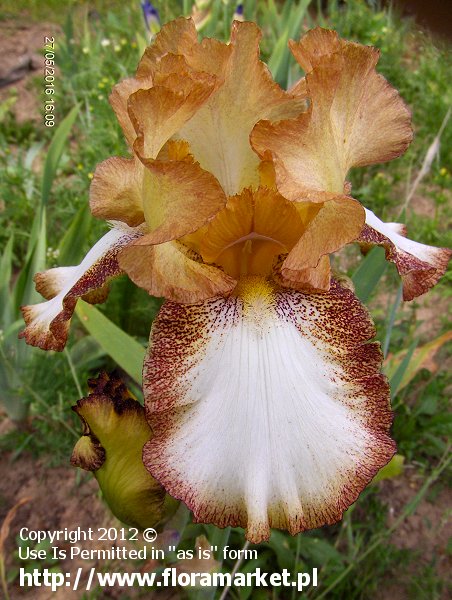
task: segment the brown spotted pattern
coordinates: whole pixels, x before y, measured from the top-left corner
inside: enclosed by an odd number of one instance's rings
[[[270,296],[257,303],[255,295],[250,301],[245,295],[213,300],[190,306],[168,302],[162,308],[153,326],[143,373],[146,413],[155,437],[144,447],[143,459],[146,467],[171,495],[185,502],[198,522],[212,523],[220,527],[239,526],[246,528],[247,538],[255,543],[268,539],[271,527],[287,529],[291,534],[339,521],[344,511],[394,454],[395,445],[388,434],[392,419],[387,379],[380,373],[382,354],[378,343],[367,343],[376,332],[367,312],[351,291],[333,281],[329,293],[308,294],[275,287]],[[333,408],[331,416],[318,404],[319,417],[316,421],[317,403],[303,387],[303,376],[312,366],[293,361],[294,338],[326,369],[322,373],[329,391],[328,406]],[[291,416],[308,411],[305,418],[319,429],[311,440],[302,430],[289,438],[290,450],[281,449],[276,441],[258,445],[259,417],[252,410],[268,411],[274,420],[261,419],[272,438],[272,427],[294,431]],[[281,373],[276,374],[267,366],[262,371],[262,377],[279,378],[272,398],[260,397],[253,375],[269,350],[278,359]],[[230,338],[245,326],[249,329],[255,328],[262,353],[255,366],[241,344],[230,345]],[[333,431],[337,406],[337,415],[347,414],[346,426],[359,435],[344,443],[344,449],[329,458],[328,451],[346,431]],[[213,342],[215,352],[224,353],[224,365],[229,356],[240,355],[233,364],[237,370],[228,373],[210,372]],[[286,405],[287,417],[278,405],[278,393],[284,394],[285,380],[290,380],[296,370],[299,389]],[[293,337],[286,342],[278,333],[279,347],[268,349],[265,338],[281,326]],[[237,380],[244,382],[238,402],[228,402],[229,384]],[[310,461],[308,482],[302,482],[304,465],[296,458],[302,445],[308,446],[303,451]],[[233,446],[226,439],[244,418],[249,423]],[[210,396],[206,402],[199,392],[206,381]],[[223,394],[224,405],[210,400]],[[200,410],[207,411],[208,418],[200,420]],[[297,393],[300,407],[291,406]],[[247,378],[255,387],[246,391]],[[263,507],[259,495],[263,489],[265,498]],[[334,468],[327,463],[336,461]],[[328,437],[333,432],[334,440]]]
[[[386,259],[394,263],[403,281],[403,300],[409,301],[425,293],[437,283],[445,271],[452,252],[446,248],[439,248],[427,247],[431,257],[430,262],[426,262],[399,248],[390,240],[384,235],[369,225],[365,225],[357,241],[364,246],[369,245],[377,245],[382,246],[385,250]]]
[[[47,350],[62,351],[66,345],[71,318],[75,309],[78,299],[82,298],[92,303],[104,302],[108,293],[108,281],[123,272],[118,263],[118,254],[120,250],[142,235],[137,229],[124,231],[124,235],[118,237],[98,259],[85,270],[61,298],[59,297],[79,267],[56,268],[36,275],[35,279],[37,290],[50,300],[39,304],[21,307],[26,326],[18,336],[25,339],[28,344]]]

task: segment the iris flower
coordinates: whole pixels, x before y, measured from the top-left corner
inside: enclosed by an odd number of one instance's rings
[[[271,527],[286,529],[292,534],[336,522],[396,450],[389,433],[392,419],[388,382],[380,372],[382,355],[369,314],[349,288],[331,275],[329,255],[351,242],[385,246],[387,259],[395,263],[404,282],[404,297],[409,300],[428,290],[444,272],[450,252],[409,241],[402,225],[383,222],[353,198],[346,178],[350,168],[388,161],[404,153],[412,138],[410,113],[397,93],[376,70],[378,50],[340,39],[335,32],[317,28],[289,46],[306,74],[289,92],[279,88],[259,58],[260,31],[254,23],[234,22],[229,45],[209,38],[199,42],[193,21],[180,18],[164,26],[143,56],[135,76],[116,85],[110,99],[131,150],[130,158],[111,157],[98,166],[92,182],[90,201],[93,215],[109,222],[112,229],[96,243],[79,266],[54,268],[36,276],[36,286],[47,301],[24,309],[26,342],[46,349],[61,350],[66,343],[70,320],[77,300],[104,301],[109,279],[124,272],[140,287],[166,300],[153,324],[143,372],[146,417],[154,435],[143,447],[143,465],[171,496],[186,503],[197,521],[245,528],[248,539],[256,543],[269,538]]]

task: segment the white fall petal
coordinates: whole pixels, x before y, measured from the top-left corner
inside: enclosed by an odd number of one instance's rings
[[[388,433],[392,419],[387,380],[380,374],[381,352],[378,343],[366,343],[376,333],[367,313],[352,293],[333,282],[330,292],[322,294],[303,294],[294,290],[276,289],[262,279],[252,278],[240,286],[236,296],[212,300],[196,305],[165,304],[154,323],[144,373],[147,416],[155,436],[145,447],[143,455],[145,466],[173,497],[183,500],[192,511],[196,521],[247,528],[247,538],[256,543],[269,538],[271,527],[288,529],[292,534],[338,521],[379,469],[389,461],[396,448]]]
[[[78,299],[84,297],[93,303],[104,301],[108,291],[105,287],[109,280],[122,272],[117,261],[117,254],[124,247],[142,235],[140,228],[132,228],[122,223],[113,223],[113,228],[93,246],[79,265],[75,266],[53,268],[35,276],[36,290],[49,300],[38,304],[22,307],[26,327],[20,334],[28,344],[44,349],[62,351],[66,343],[70,322]]]
[[[397,223],[386,223],[380,220],[372,211],[365,209],[366,217],[366,225],[363,230],[358,241],[362,243],[379,245],[384,247],[386,252],[386,258],[395,264],[403,282],[403,300],[411,300],[426,292],[437,283],[446,270],[451,251],[445,248],[433,247],[416,242],[405,237],[406,231],[404,225]]]

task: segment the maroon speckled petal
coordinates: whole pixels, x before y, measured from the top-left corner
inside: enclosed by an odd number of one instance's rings
[[[118,251],[142,235],[140,228],[130,228],[122,224],[117,227],[111,230],[97,242],[78,266],[54,268],[35,275],[36,290],[49,300],[38,304],[22,307],[26,328],[18,335],[29,344],[43,349],[60,351],[64,349],[67,339],[71,319],[78,299],[82,297],[93,304],[105,301],[108,291],[108,281],[122,272],[117,259]]]
[[[183,500],[193,512],[195,521],[246,528],[247,539],[255,543],[268,539],[271,527],[286,529],[292,534],[338,521],[379,469],[389,461],[396,448],[388,434],[392,418],[387,380],[380,372],[382,358],[379,343],[367,343],[376,333],[368,314],[351,291],[333,281],[329,293],[309,294],[276,287],[258,277],[240,281],[236,296],[214,299],[195,305],[165,304],[154,322],[143,378],[147,416],[155,437],[144,447],[144,465],[173,497]]]
[[[379,219],[370,210],[366,209],[366,224],[357,241],[362,244],[378,245],[384,247],[387,259],[395,264],[403,282],[403,299],[409,301],[425,293],[439,281],[446,269],[452,251],[446,248],[439,248],[426,245],[413,241],[405,237],[406,233],[405,227],[401,224],[395,223],[385,223]]]

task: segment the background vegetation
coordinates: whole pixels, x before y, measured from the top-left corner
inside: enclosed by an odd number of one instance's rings
[[[86,379],[102,369],[112,369],[118,362],[136,391],[139,377],[139,359],[160,302],[122,278],[114,282],[109,299],[84,325],[75,316],[68,347],[63,353],[44,353],[16,341],[21,326],[19,305],[38,300],[31,283],[33,273],[45,267],[76,263],[105,230],[105,224],[90,217],[87,203],[89,183],[96,165],[108,156],[128,154],[123,137],[107,98],[113,84],[133,73],[148,38],[139,2],[60,2],[49,0],[42,2],[3,1],[0,11],[0,24],[19,18],[29,23],[44,21],[54,23],[58,75],[55,82],[56,120],[59,130],[43,127],[43,85],[40,73],[28,83],[39,99],[40,118],[17,121],[14,110],[20,92],[13,85],[0,105],[0,245],[2,252],[0,279],[0,381],[5,415],[17,424],[0,437],[0,449],[11,463],[30,453],[49,467],[67,463],[80,426],[68,408],[86,392]],[[422,503],[440,498],[450,476],[447,439],[452,429],[446,400],[451,386],[446,373],[451,358],[442,346],[447,339],[450,274],[424,299],[402,306],[399,280],[378,249],[364,258],[353,248],[336,258],[336,266],[352,276],[359,295],[372,311],[386,355],[386,370],[391,379],[395,417],[393,429],[400,457],[384,475],[392,479],[369,486],[338,525],[292,537],[275,530],[269,543],[260,545],[258,560],[244,563],[240,569],[304,571],[321,567],[320,587],[307,592],[307,598],[440,598],[447,592],[442,565],[447,551],[442,547],[426,553],[398,543],[404,524]],[[245,1],[245,17],[257,21],[263,29],[262,56],[281,85],[289,85],[302,74],[285,49],[287,40],[317,24],[336,29],[343,37],[381,48],[380,71],[400,92],[414,114],[415,139],[407,154],[392,163],[359,170],[352,174],[353,194],[385,220],[405,220],[412,239],[437,246],[450,246],[452,130],[447,121],[452,101],[450,47],[422,32],[412,22],[401,19],[395,11],[357,0],[341,3],[329,1],[325,7],[309,2]],[[236,7],[234,2],[193,2],[156,2],[162,22],[197,9],[204,20],[201,34],[226,39]],[[204,533],[212,544],[228,543],[239,549],[245,545],[241,529],[221,532],[213,527],[189,524],[184,529],[181,547],[192,548],[196,537]],[[139,343],[130,347],[129,360],[115,354],[113,341],[118,334],[115,324]],[[282,592],[231,590],[231,598],[277,598]],[[444,527],[444,515],[435,513],[419,534]],[[388,512],[392,493],[398,493],[405,500],[394,519]],[[381,593],[390,581],[396,581],[394,596]],[[17,570],[12,567],[6,577],[13,583]],[[224,570],[232,570],[234,564],[223,563]],[[103,598],[100,590],[89,598]]]

